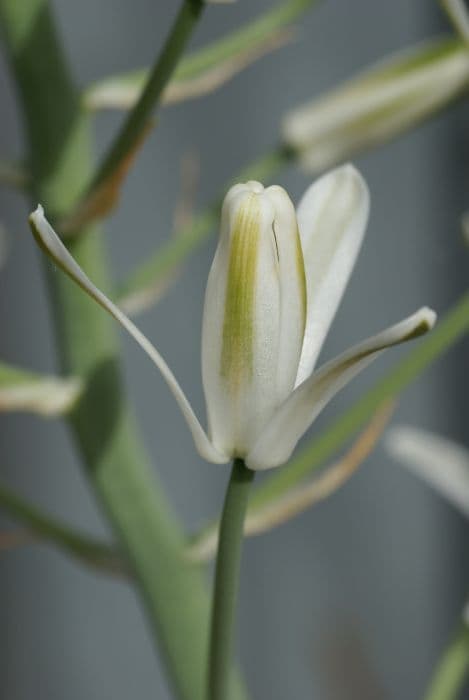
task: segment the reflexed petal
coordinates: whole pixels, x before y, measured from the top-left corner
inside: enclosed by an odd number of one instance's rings
[[[213,447],[195,415],[186,397],[165,361],[150,342],[116,305],[112,302],[92,283],[67,250],[54,231],[45,217],[42,207],[38,206],[37,210],[29,218],[32,231],[39,245],[58,266],[90,296],[123,326],[152,360],[160,371],[177,402],[192,434],[197,449],[201,456],[211,462],[220,463],[227,462],[228,458]]]
[[[223,207],[220,239],[210,273],[206,291],[202,340],[202,367],[211,439],[223,452],[238,456],[244,456],[276,409],[293,390],[302,346],[306,316],[306,286],[302,252],[294,208],[286,192],[280,187],[264,188],[259,182],[249,182],[245,185],[235,185],[227,194]]]
[[[467,517],[469,517],[469,450],[462,445],[451,440],[425,430],[413,428],[409,426],[397,426],[389,431],[386,442],[389,451],[402,464],[418,475]]]
[[[300,438],[331,399],[340,390],[387,348],[417,337],[425,333],[433,327],[436,317],[433,311],[425,307],[406,319],[357,345],[325,365],[299,386],[276,412],[272,419],[262,433],[254,447],[247,456],[246,463],[251,469],[264,469],[281,465],[287,461]]]
[[[302,198],[297,209],[297,215],[305,263],[307,290],[307,321],[304,341],[296,385],[298,385],[311,374],[316,361],[352,271],[363,239],[369,211],[369,193],[365,181],[353,166],[345,165],[330,172],[311,185]]]

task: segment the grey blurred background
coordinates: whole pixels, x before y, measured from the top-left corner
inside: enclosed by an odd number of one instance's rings
[[[421,697],[433,665],[455,627],[469,584],[466,523],[433,493],[394,463],[379,448],[347,486],[327,501],[277,531],[247,542],[243,564],[238,651],[254,699],[411,700]],[[383,55],[448,28],[435,3],[424,0],[384,2],[331,0],[323,2],[305,18],[295,43],[264,59],[208,98],[165,110],[129,179],[122,204],[108,226],[109,251],[117,272],[122,274],[168,237],[177,196],[181,158],[190,150],[200,155],[199,205],[209,200],[229,177],[275,141],[284,110],[330,86]],[[0,697],[9,700],[91,700],[135,698],[170,698],[138,600],[128,586],[88,571],[46,546],[19,549],[0,557]],[[459,215],[468,207],[466,107],[462,102],[448,113],[390,145],[356,159],[372,190],[372,214],[365,246],[324,351],[327,357],[427,303],[442,312],[467,286],[468,263],[459,232]],[[123,338],[128,385],[155,465],[188,528],[195,528],[220,509],[227,469],[206,464],[194,455],[191,440],[169,393],[152,366],[127,338]],[[77,80],[82,84],[108,73],[149,64],[175,13],[175,3],[146,0],[57,0],[53,3]],[[1,479],[55,514],[93,534],[107,533],[61,424],[23,416],[1,416]],[[55,363],[49,316],[35,248],[26,232],[27,205],[18,195],[1,190],[0,218],[10,232],[8,265],[0,274],[0,357],[29,367],[53,371]],[[205,282],[214,246],[214,238],[190,260],[180,280],[163,301],[139,320],[141,327],[155,341],[199,411],[204,411],[200,374],[200,323]],[[467,442],[466,344],[464,340],[403,394],[395,420],[413,422]],[[239,1],[235,6],[210,6],[194,37],[194,47],[216,37],[274,4],[265,0]],[[21,127],[5,62],[0,58],[1,156],[22,156]],[[406,350],[394,350],[338,398],[314,428],[316,434]],[[309,181],[293,167],[278,179],[297,201]],[[119,123],[119,116],[108,114],[97,119],[97,139],[101,150]]]

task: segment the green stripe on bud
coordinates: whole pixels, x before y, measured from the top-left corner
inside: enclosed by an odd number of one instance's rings
[[[251,377],[253,369],[254,315],[254,303],[260,231],[260,210],[258,196],[252,192],[246,199],[237,213],[230,244],[229,265],[226,291],[221,362],[221,375],[228,383],[230,390],[236,392],[243,381]]]

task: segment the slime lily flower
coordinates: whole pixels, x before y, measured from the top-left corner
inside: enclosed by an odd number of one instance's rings
[[[368,218],[369,196],[366,182],[352,166],[347,165],[329,172],[308,188],[296,211],[286,191],[277,186],[265,188],[258,182],[234,185],[227,194],[222,209],[220,238],[208,280],[203,318],[202,343],[202,371],[208,418],[208,432],[204,431],[173,374],[157,350],[119,308],[97,289],[73,259],[46,219],[40,205],[30,217],[32,231],[42,249],[76,282],[129,332],[158,367],[180,407],[201,456],[214,463],[224,463],[235,457],[243,458],[250,469],[258,470],[279,466],[288,460],[298,441],[332,397],[386,348],[422,335],[434,326],[436,315],[431,309],[423,308],[404,320],[357,345],[313,372],[316,361],[358,255]]]

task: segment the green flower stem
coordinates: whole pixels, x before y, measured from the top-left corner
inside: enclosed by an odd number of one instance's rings
[[[44,539],[88,565],[106,573],[124,575],[129,575],[129,569],[120,553],[111,546],[83,535],[68,527],[56,519],[44,513],[4,485],[0,485],[0,507],[8,514],[21,522],[35,538]]]
[[[109,179],[120,165],[135,148],[179,60],[203,10],[204,4],[203,0],[184,0],[165,43],[151,71],[142,93],[135,107],[131,110],[94,176],[88,189],[89,196],[96,191],[103,182]]]
[[[435,670],[429,687],[424,700],[456,700],[461,697],[460,695],[463,685],[469,674],[469,629],[466,624],[462,624],[440,660]]]
[[[176,697],[182,700],[203,700],[205,696],[209,617],[209,602],[202,573],[187,562],[184,556],[185,537],[150,467],[126,402],[119,365],[119,353],[112,321],[64,276],[54,272],[47,262],[49,287],[62,367],[68,372],[83,379],[86,389],[69,422],[92,485],[114,528],[119,544],[133,570]],[[44,204],[52,220],[63,217],[75,204],[90,176],[92,166],[89,123],[81,111],[79,94],[71,81],[47,0],[0,0],[0,17],[7,53],[18,90],[28,144],[32,198]],[[89,228],[69,243],[72,254],[100,288],[109,289],[106,255],[100,235],[96,229]],[[239,682],[229,697],[238,700],[245,697]]]
[[[215,574],[209,660],[208,689],[207,700],[226,700],[232,661],[232,652],[240,566],[243,538],[243,526],[248,500],[249,490],[255,474],[246,467],[243,460],[237,459],[234,461],[224,503],[220,526],[220,532]]]
[[[121,303],[125,302],[126,298],[142,293],[148,288],[153,288],[167,275],[173,273],[184,261],[196,247],[206,240],[217,225],[222,199],[222,194],[208,207],[198,215],[181,231],[177,232],[153,255],[129,275],[123,283],[119,285],[116,296]],[[233,184],[251,179],[266,182],[270,180],[283,168],[290,163],[293,157],[293,153],[283,145],[279,145],[254,161],[245,168],[222,189],[223,194]]]

